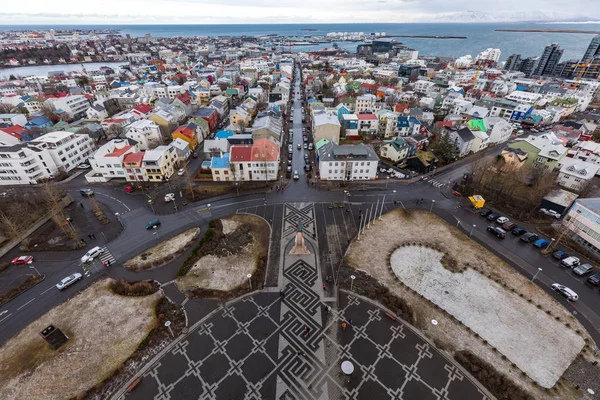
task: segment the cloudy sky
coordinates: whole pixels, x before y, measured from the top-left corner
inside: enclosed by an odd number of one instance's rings
[[[449,14],[467,10],[490,11],[489,0],[326,0],[120,0],[103,0],[99,1],[63,0],[56,2],[44,0],[33,0],[17,1],[3,0],[0,12],[0,24],[41,24],[45,23],[64,24],[164,24],[184,23],[190,24],[273,23],[290,23],[417,22],[434,21]],[[598,0],[506,0],[494,3],[493,12],[514,14],[516,9],[528,16],[541,12],[554,19],[565,19],[579,16],[598,17],[600,7],[594,6]]]

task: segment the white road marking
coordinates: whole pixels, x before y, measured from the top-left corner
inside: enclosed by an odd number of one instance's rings
[[[17,311],[23,308],[36,299],[34,298],[32,299],[28,302],[23,305],[17,309]]]
[[[41,295],[42,295],[51,290],[56,286],[52,286],[50,287],[41,293]]]
[[[5,311],[0,312],[0,316],[4,315],[4,314],[8,313],[8,310],[3,310]]]
[[[128,210],[126,211],[131,211],[131,210],[126,204],[121,201],[117,199],[112,196],[102,193],[98,192],[97,194],[100,194],[105,196],[119,203],[124,207]]]
[[[12,314],[13,313],[7,315],[7,316],[0,320],[0,322],[4,321],[5,320],[11,316]]]

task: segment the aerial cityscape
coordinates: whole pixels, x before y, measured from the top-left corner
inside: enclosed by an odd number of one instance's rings
[[[457,399],[600,399],[600,18],[586,0],[556,1],[551,11],[535,0],[516,13],[519,3],[510,0],[493,11],[457,11],[474,5],[468,0],[456,4],[383,1],[373,4],[354,1],[329,5],[342,8],[337,15],[311,0],[302,7],[284,2],[207,2],[205,14],[196,2],[159,0],[151,7],[135,0],[88,5],[67,0],[66,12],[36,0],[30,10],[11,3],[0,13],[0,224],[0,399],[228,399]],[[388,13],[405,14],[405,21],[396,24]],[[161,21],[153,8],[167,8]]]

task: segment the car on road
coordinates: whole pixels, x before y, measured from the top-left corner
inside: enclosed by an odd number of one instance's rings
[[[560,294],[566,298],[570,301],[576,301],[578,300],[578,296],[574,291],[567,287],[563,285],[557,283],[553,283],[551,286],[553,290]]]
[[[502,216],[501,215],[496,213],[492,213],[488,215],[487,218],[490,221],[494,221],[498,219],[498,218]]]
[[[161,223],[159,219],[154,219],[146,224],[145,228],[147,229],[151,229],[155,227],[157,227],[161,225]]]
[[[70,286],[76,282],[82,279],[82,274],[78,273],[75,273],[61,280],[56,286],[59,290],[63,290]]]
[[[552,254],[553,258],[557,259],[558,260],[562,260],[570,256],[569,255],[569,254],[562,250],[557,250]]]
[[[481,216],[486,217],[491,214],[492,214],[492,210],[484,208],[484,209],[481,210],[479,214]]]
[[[502,225],[502,227],[506,232],[510,231],[517,226],[516,225],[516,224],[510,221],[507,222]]]
[[[540,208],[540,210],[539,211],[546,215],[551,217],[557,219],[561,218],[561,214],[553,210],[544,208]]]
[[[513,235],[520,236],[526,233],[526,230],[522,228],[517,226],[518,227],[514,227],[511,231]]]
[[[181,168],[183,169],[179,169],[178,172],[178,176],[183,176],[185,173],[185,169]]]
[[[488,226],[487,229],[487,231],[494,234],[499,238],[504,239],[506,236],[506,231],[505,231],[501,228],[494,226]]]
[[[496,223],[501,224],[501,225],[506,223],[510,220],[506,217],[502,216],[503,217],[500,217],[496,219]]]
[[[595,286],[600,286],[600,273],[598,273],[591,275],[587,280],[587,282]]]
[[[547,247],[548,247],[549,243],[546,239],[539,239],[533,242],[533,246],[537,248],[543,249]]]
[[[130,193],[134,192],[135,189],[134,188],[132,185],[126,185],[124,188],[125,192]]]
[[[30,262],[33,262],[34,259],[33,256],[25,255],[24,256],[20,256],[13,259],[11,263],[13,265],[21,265],[26,264]]]
[[[570,256],[562,260],[561,261],[560,265],[566,267],[573,268],[579,265],[580,264],[580,260],[578,257]]]
[[[169,202],[174,201],[175,197],[175,194],[173,193],[167,193],[164,197],[164,201],[168,203]]]
[[[310,164],[305,164],[304,166],[304,170],[306,171],[310,171],[311,169],[311,168]]]
[[[79,191],[82,196],[86,197],[90,197],[94,196],[94,192],[90,189],[88,188],[86,189],[80,189]]]
[[[574,268],[573,271],[576,275],[583,276],[593,272],[593,267],[589,264],[583,264]]]
[[[294,180],[298,180],[299,178],[298,171],[296,170],[294,170],[293,178]]]
[[[521,234],[520,240],[524,242],[530,243],[536,241],[539,237],[537,234],[529,232],[527,232],[522,235]]]
[[[92,261],[98,256],[104,252],[104,248],[102,248],[98,246],[96,246],[88,251],[85,255],[81,257],[81,262],[84,263],[91,261]]]
[[[302,147],[301,144],[297,144],[297,150],[301,150]]]

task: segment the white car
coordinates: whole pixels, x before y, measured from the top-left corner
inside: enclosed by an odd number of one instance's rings
[[[503,217],[500,217],[495,221],[499,224],[503,224],[509,221],[509,218],[505,217],[501,216]]]
[[[77,166],[77,168],[82,169],[87,169],[91,167],[91,165],[89,163],[85,162],[80,164]]]
[[[294,180],[298,180],[299,178],[298,171],[296,170],[294,170],[293,178]]]
[[[539,211],[546,215],[556,219],[559,219],[561,216],[562,215],[553,210],[544,208],[541,208]]]
[[[164,201],[168,203],[169,202],[173,201],[175,198],[175,194],[173,193],[167,193],[164,197]]]
[[[88,251],[85,255],[81,257],[81,262],[84,263],[91,261],[104,252],[104,249],[98,246],[96,246]]]
[[[183,169],[179,169],[178,172],[178,176],[183,176],[185,173],[185,169],[181,168]]]
[[[551,286],[553,290],[557,292],[569,300],[573,302],[578,300],[578,296],[574,291],[567,287],[563,285],[557,283],[553,283]]]
[[[82,279],[82,274],[78,273],[75,273],[61,280],[56,286],[59,290],[62,290],[68,287],[78,281]]]

